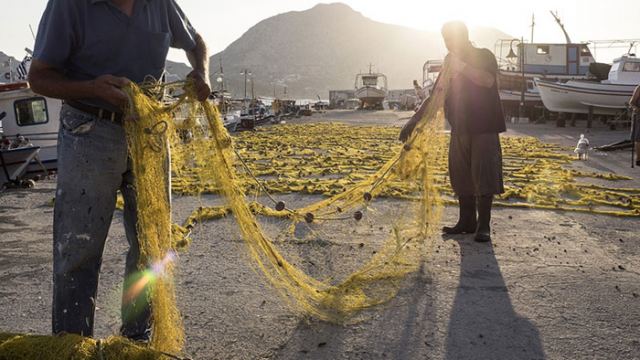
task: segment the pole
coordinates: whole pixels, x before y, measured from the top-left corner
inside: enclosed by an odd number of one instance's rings
[[[631,111],[631,121],[632,119],[631,128],[631,144],[632,142],[631,151],[632,151],[631,156],[631,168],[635,168],[636,141],[634,139],[636,132],[640,132],[640,129],[637,128],[640,124],[638,124],[638,119],[640,116],[640,114],[632,108]]]
[[[526,84],[525,71],[524,67],[525,63],[525,50],[524,41],[522,37],[521,42],[521,47],[520,62],[522,82],[521,87],[521,97],[519,109],[519,117],[518,122],[522,117],[525,104],[525,92],[527,87]]]
[[[244,71],[244,100],[246,104],[247,96],[247,77],[248,71],[246,68]]]
[[[535,13],[533,13],[532,16],[531,33],[531,43],[534,43],[534,29],[536,24],[535,23]]]

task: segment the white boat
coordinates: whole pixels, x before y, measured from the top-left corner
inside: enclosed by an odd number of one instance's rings
[[[430,97],[431,94],[436,81],[439,75],[443,68],[444,60],[429,60],[423,64],[423,79],[422,86],[424,93],[425,99]]]
[[[507,117],[513,116],[519,112],[520,104],[524,99],[523,107],[531,115],[535,108],[542,107],[542,100],[539,90],[535,84],[534,78],[541,78],[554,82],[574,80],[587,80],[590,76],[589,71],[591,66],[596,63],[587,43],[578,44],[572,43],[563,44],[545,43],[523,43],[515,38],[510,40],[498,40],[495,49],[500,68],[498,75],[499,95]],[[503,57],[505,48],[508,49],[508,54]],[[518,51],[513,51],[516,46]]]
[[[20,148],[5,150],[0,150],[0,186],[12,182],[19,180],[20,178],[24,176],[30,163],[35,159],[41,148],[34,146],[29,146]]]
[[[545,107],[552,112],[589,114],[604,115],[615,115],[626,108],[635,88],[640,84],[640,59],[633,55],[625,55],[614,60],[607,80],[598,82],[594,81],[582,81],[572,80],[565,82],[557,82],[540,79],[534,79],[540,92]]]
[[[387,95],[387,89],[388,87],[386,75],[379,73],[372,73],[372,67],[370,64],[369,72],[358,74],[355,81],[355,97],[359,99],[361,104],[361,108],[366,109],[381,109],[383,101],[384,101]]]
[[[59,116],[62,104],[60,100],[48,98],[35,94],[29,87],[27,83],[0,84],[0,114],[4,115],[2,122],[3,135],[12,140],[20,136],[24,136],[36,147],[40,149],[37,159],[32,160],[27,170],[28,173],[42,173],[42,165],[49,171],[57,169],[57,138],[59,126]],[[36,160],[40,160],[41,164]]]

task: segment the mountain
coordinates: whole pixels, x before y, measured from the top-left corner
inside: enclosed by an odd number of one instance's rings
[[[169,74],[175,75],[181,80],[185,79],[188,74],[192,71],[191,67],[183,63],[175,62],[168,60],[166,62],[165,69]]]
[[[327,97],[329,90],[352,89],[357,72],[367,71],[371,63],[375,71],[386,73],[389,80],[389,89],[411,88],[413,79],[422,79],[422,66],[427,59],[441,59],[446,53],[440,34],[436,32],[428,32],[373,21],[343,3],[329,4],[320,4],[306,11],[297,11],[280,14],[262,21],[250,29],[222,52],[214,55],[211,59],[212,80],[216,79],[221,57],[224,68],[226,86],[238,97],[244,96],[244,76],[240,74],[247,68],[251,73],[256,95],[273,96],[275,90],[280,97],[286,85],[290,97],[306,98]],[[498,38],[512,38],[494,28],[472,29],[472,39],[477,45],[493,49],[493,45]],[[247,89],[250,97],[251,83]]]

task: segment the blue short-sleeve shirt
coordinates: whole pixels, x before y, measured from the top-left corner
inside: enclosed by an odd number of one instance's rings
[[[180,48],[188,51],[194,49],[196,32],[175,0],[135,0],[133,12],[130,18],[108,0],[49,0],[39,26],[34,53],[34,58],[60,69],[68,78],[76,80],[90,80],[105,74],[125,77],[135,82],[142,82],[147,75],[159,79],[164,71],[166,58],[170,47]],[[89,101],[94,104],[100,101]]]

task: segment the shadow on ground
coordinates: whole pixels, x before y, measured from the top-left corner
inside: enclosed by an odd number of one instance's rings
[[[529,320],[518,315],[514,309],[503,276],[491,245],[476,243],[467,236],[450,239],[459,243],[461,261],[459,283],[453,303],[447,334],[445,360],[467,359],[543,359],[545,355],[538,330]]]
[[[286,343],[281,345],[279,350],[271,356],[275,359],[423,359],[428,350],[433,344],[435,322],[433,298],[433,285],[430,276],[422,271],[407,280],[407,285],[393,301],[385,307],[369,314],[367,320],[356,324],[344,326],[330,324],[325,322],[302,320],[293,331]]]

